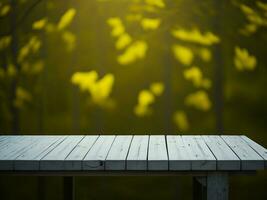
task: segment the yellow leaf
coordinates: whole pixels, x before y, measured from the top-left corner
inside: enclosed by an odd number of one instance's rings
[[[93,87],[98,77],[98,75],[96,71],[91,71],[87,72],[77,72],[72,75],[71,80],[72,83],[79,86],[82,91],[88,91],[90,92],[92,87]]]
[[[76,44],[76,37],[72,32],[68,31],[64,31],[62,34],[62,38],[66,45],[67,52],[68,51],[70,52],[75,48]]]
[[[114,75],[112,74],[106,74],[104,77],[97,82],[95,84],[91,89],[91,93],[93,101],[96,103],[100,103],[104,101],[108,98],[111,93],[114,82]]]
[[[181,29],[177,29],[172,31],[172,35],[176,38],[181,40],[184,41],[198,43],[204,45],[212,45],[217,43],[220,42],[220,38],[211,32],[207,32],[202,34],[199,30],[195,28],[196,29],[189,30]]]
[[[155,101],[154,95],[148,90],[141,90],[138,96],[138,105],[145,106],[147,106],[151,104]]]
[[[57,26],[58,30],[62,30],[66,28],[66,27],[70,25],[73,19],[76,14],[76,10],[73,8],[71,8],[67,10],[62,16]]]
[[[125,33],[121,35],[120,35],[116,43],[116,48],[119,49],[119,50],[124,48],[132,42],[132,39],[130,35],[126,33]]]
[[[120,18],[118,17],[112,17],[114,18],[109,18],[107,21],[108,24],[112,27],[112,31],[111,34],[113,37],[117,37],[121,35],[125,32],[125,29]]]
[[[199,51],[199,55],[202,60],[206,62],[209,62],[211,60],[212,56],[212,55],[209,49],[205,48],[201,48]]]
[[[134,107],[134,111],[135,115],[139,117],[143,117],[151,114],[152,112],[152,111],[149,107],[145,106],[138,105]]]
[[[190,48],[184,47],[186,46],[178,45],[174,45],[173,48],[174,55],[176,59],[186,66],[191,65],[192,62],[194,58],[194,55]]]
[[[26,102],[30,102],[32,98],[31,94],[26,90],[23,88],[19,86],[16,89],[16,97],[14,101],[14,105],[19,108],[22,108]]]
[[[10,45],[12,38],[11,36],[4,36],[0,38],[0,50],[4,49]]]
[[[137,59],[141,59],[145,57],[147,49],[148,48],[146,42],[141,40],[133,43],[129,46],[128,47],[124,52],[124,53],[118,56],[117,61],[122,65],[126,65],[131,63],[137,60]]]
[[[201,90],[194,93],[188,95],[185,99],[185,103],[187,106],[191,106],[196,108],[197,109],[204,111],[208,111],[211,107],[211,102],[209,98],[207,93],[203,90]]]
[[[141,21],[141,25],[144,30],[154,30],[158,28],[161,22],[161,20],[159,19],[147,18],[143,18]]]
[[[161,82],[154,82],[156,83],[152,83],[150,86],[150,89],[152,93],[156,96],[158,96],[162,95],[162,94],[164,91],[164,84]]]
[[[163,0],[145,0],[145,2],[149,5],[161,8],[164,8],[165,6],[165,4]]]
[[[33,23],[32,25],[32,29],[36,30],[40,30],[44,28],[47,23],[47,18],[43,18],[43,19],[38,20]]]
[[[10,5],[5,5],[2,7],[1,5],[0,10],[0,15],[1,17],[5,16],[9,13],[11,8]]]
[[[257,60],[255,56],[249,54],[248,50],[244,48],[243,49],[237,46],[236,48],[235,46],[235,54],[234,63],[236,67],[236,69],[241,71],[246,70],[253,70],[255,69],[257,64]]]
[[[184,71],[184,77],[185,79],[193,82],[193,83],[196,87],[200,87],[202,84],[202,80],[203,76],[201,70],[197,67],[195,66],[189,69],[185,70]]]
[[[29,39],[28,43],[27,43],[19,50],[18,57],[18,62],[20,63],[31,53],[35,53],[39,50],[41,46],[41,41],[37,38],[39,37],[33,36]]]
[[[189,124],[187,116],[185,112],[183,111],[176,111],[173,116],[174,123],[176,124],[180,131],[187,131],[189,128]]]

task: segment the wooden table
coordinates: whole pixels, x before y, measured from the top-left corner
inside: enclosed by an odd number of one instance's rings
[[[66,199],[74,198],[74,191],[71,190],[74,176],[107,176],[168,175],[189,175],[193,177],[194,195],[194,199],[223,200],[228,199],[228,179],[229,175],[243,174],[253,174],[258,170],[266,169],[267,165],[267,150],[247,137],[234,135],[228,136],[223,136],[209,135],[205,136],[195,135],[133,135],[68,135],[32,136],[0,136],[0,171],[1,175],[6,175],[65,176],[66,189],[65,194]]]

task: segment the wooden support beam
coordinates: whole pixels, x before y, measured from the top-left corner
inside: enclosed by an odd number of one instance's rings
[[[66,200],[75,200],[75,183],[74,176],[65,176],[63,179],[63,199]]]

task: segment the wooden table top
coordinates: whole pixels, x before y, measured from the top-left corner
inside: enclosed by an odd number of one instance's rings
[[[0,138],[0,171],[83,171],[140,171],[248,171],[266,169],[267,165],[267,150],[257,143],[245,136],[231,135],[225,135],[221,136],[215,135],[41,135],[9,136],[3,135]]]

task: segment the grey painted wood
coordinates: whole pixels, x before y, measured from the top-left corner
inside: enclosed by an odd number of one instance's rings
[[[13,142],[11,141],[10,145],[6,146],[6,147],[1,149],[0,154],[0,170],[13,170],[13,162],[15,159],[17,157],[29,149],[36,143],[38,136],[25,136],[22,138],[12,138],[13,140]]]
[[[66,158],[64,164],[66,170],[82,170],[82,161],[85,156],[88,152],[99,136],[95,135],[90,135],[92,136],[85,136]]]
[[[128,155],[127,157],[127,161],[126,166],[127,170],[147,170],[147,160],[148,152],[149,136],[147,135],[135,135],[132,140]]]
[[[216,136],[212,135],[214,136],[202,136],[202,137],[216,158],[217,160],[217,170],[240,170],[241,162],[239,158],[236,155],[224,141],[220,136]]]
[[[203,139],[199,136],[182,136],[182,138],[186,146],[191,159],[192,170],[216,170],[216,159],[205,143]]]
[[[84,158],[82,162],[83,171],[84,170],[104,170],[104,162],[106,158],[112,144],[115,138],[115,136],[113,135],[101,135],[97,140]]]
[[[264,169],[264,160],[239,136],[236,136],[233,135],[229,136],[221,136],[223,139],[228,145],[236,154],[240,159],[241,161],[241,169],[244,170],[251,170]]]
[[[64,170],[64,161],[65,159],[71,152],[76,146],[84,137],[85,136],[66,136],[68,137],[64,140],[57,146],[45,156],[41,159],[40,164],[40,170]]]
[[[191,170],[191,161],[194,157],[189,153],[187,147],[182,138],[180,135],[168,135],[167,138],[167,144],[169,159],[169,169],[172,170]]]
[[[129,149],[131,142],[133,136],[125,135],[117,135],[111,147],[107,157],[105,161],[105,170],[125,170],[126,168],[126,159]]]
[[[25,137],[21,136],[8,136],[7,138],[0,143],[0,151],[3,149],[8,147],[9,146],[15,145],[13,144],[19,141],[21,140],[19,139],[25,139]]]
[[[246,136],[241,136],[242,139],[252,148],[265,160],[265,168],[267,168],[267,149],[265,148],[259,144],[255,142]]]
[[[229,185],[228,174],[226,173],[214,173],[216,174],[209,173],[207,177],[207,184],[206,188],[207,192],[207,200],[228,200],[229,196]]]
[[[148,170],[168,170],[168,155],[166,145],[165,136],[163,135],[151,135],[150,138],[149,142],[148,159]]]
[[[50,149],[54,147],[58,144],[66,137],[63,136],[39,136],[37,140],[35,145],[34,145],[29,149],[23,153],[14,160],[14,169],[17,170],[39,170],[39,163],[41,158],[50,151],[52,150]]]

